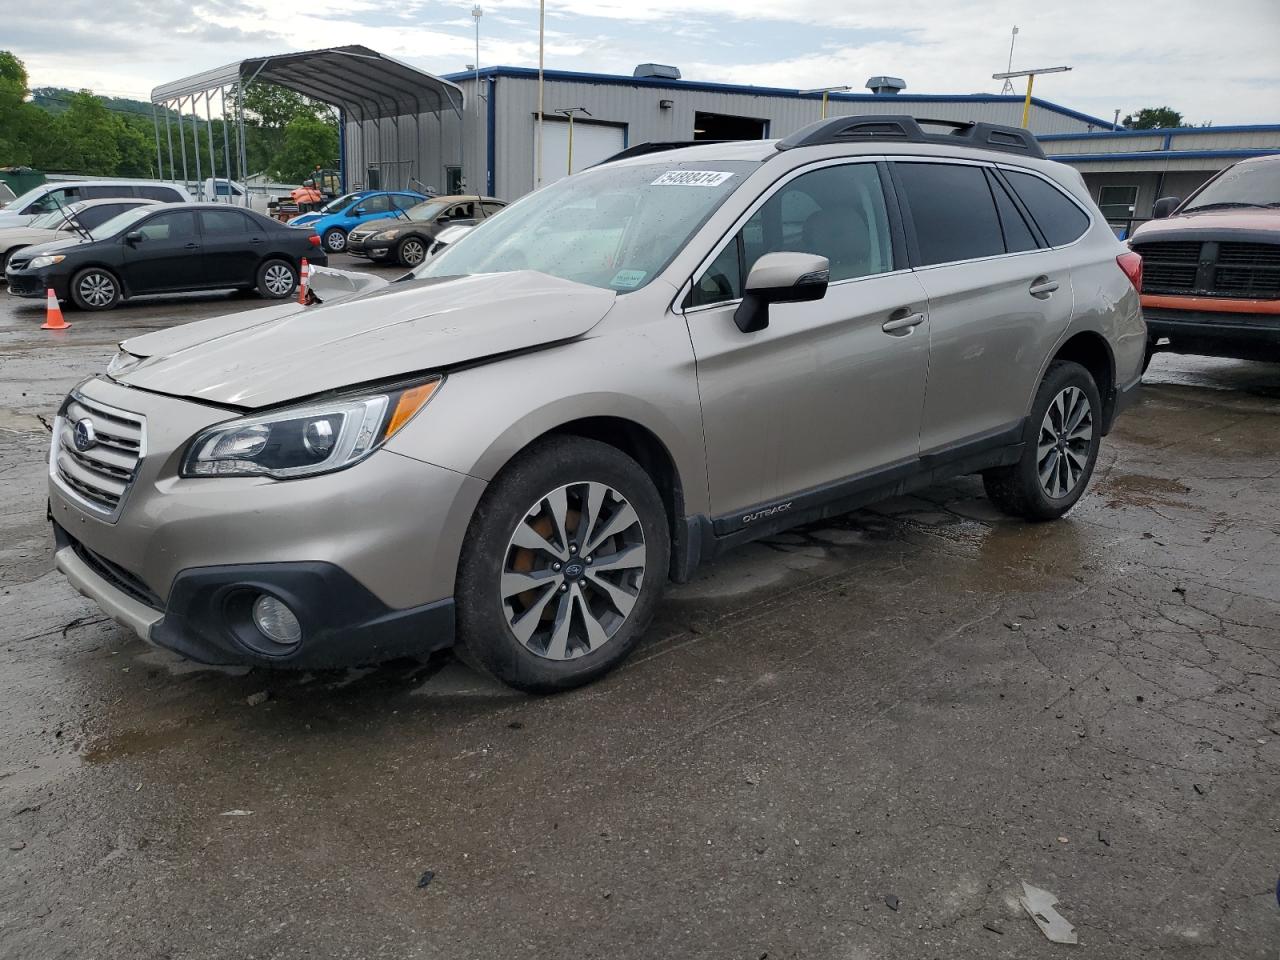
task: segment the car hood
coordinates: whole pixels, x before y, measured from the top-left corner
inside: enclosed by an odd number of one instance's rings
[[[1207,239],[1212,235],[1221,235],[1230,233],[1271,235],[1263,238],[1280,243],[1280,209],[1244,208],[1225,208],[1174,215],[1160,220],[1149,221],[1135,230],[1131,238],[1132,242],[1148,242],[1156,240]]]
[[[288,226],[305,226],[314,224],[327,215],[312,212],[298,215],[286,221]]]
[[[308,307],[289,304],[201,321],[123,341],[121,349],[143,360],[115,377],[124,384],[169,395],[243,408],[257,409],[354,385],[394,378],[574,338],[592,329],[610,309],[616,293],[531,271],[398,282],[349,299]]]
[[[37,255],[53,253],[94,242],[75,235],[63,238],[31,245],[24,248],[21,252],[24,256],[32,257]]]
[[[43,243],[58,239],[64,235],[54,229],[34,228],[27,226],[10,226],[8,227],[0,227],[0,253],[17,244],[31,245]]]

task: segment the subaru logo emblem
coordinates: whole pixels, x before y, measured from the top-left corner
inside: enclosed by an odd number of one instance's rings
[[[82,452],[89,450],[97,444],[96,432],[90,419],[84,418],[75,423],[73,430],[73,439],[76,449]]]

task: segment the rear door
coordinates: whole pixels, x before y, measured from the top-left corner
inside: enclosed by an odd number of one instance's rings
[[[921,433],[921,451],[924,456],[1017,439],[1028,409],[1042,361],[1071,317],[1072,299],[1070,272],[1034,231],[1023,212],[988,165],[963,161],[901,159],[892,165],[916,272],[928,295],[930,323],[930,364]]]
[[[128,232],[140,232],[142,239],[131,242],[121,237],[124,247],[125,281],[131,293],[149,293],[200,288],[207,284],[195,211],[174,209],[161,212],[142,221]]]
[[[244,285],[253,282],[258,258],[264,249],[265,233],[262,229],[251,229],[256,225],[241,211],[229,209],[200,209],[199,214],[202,236],[205,280],[210,284]]]
[[[896,242],[879,164],[870,160],[829,164],[791,174],[768,193],[693,279],[685,314],[695,352],[704,423],[710,490],[718,533],[730,533],[752,522],[755,506],[787,500],[805,491],[818,500],[832,492],[820,488],[915,460],[928,364],[928,319],[923,288],[906,265],[901,242]],[[831,282],[824,300],[771,306],[769,327],[745,334],[733,322],[746,274],[760,255],[782,251],[813,253],[830,259]]]

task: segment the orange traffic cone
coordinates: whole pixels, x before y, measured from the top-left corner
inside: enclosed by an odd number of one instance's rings
[[[300,266],[300,280],[298,288],[298,303],[304,305],[308,303],[308,294],[310,274],[310,268],[307,258],[302,258]]]
[[[40,329],[49,330],[64,330],[72,326],[64,320],[58,300],[53,289],[49,288],[47,292],[47,313],[46,320]]]

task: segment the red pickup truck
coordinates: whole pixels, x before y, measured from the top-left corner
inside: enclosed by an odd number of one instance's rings
[[[1153,220],[1135,230],[1129,245],[1143,257],[1142,305],[1148,328],[1148,361],[1154,351],[1280,361],[1280,154],[1243,160],[1220,172],[1184,201],[1172,196],[1156,201]]]

